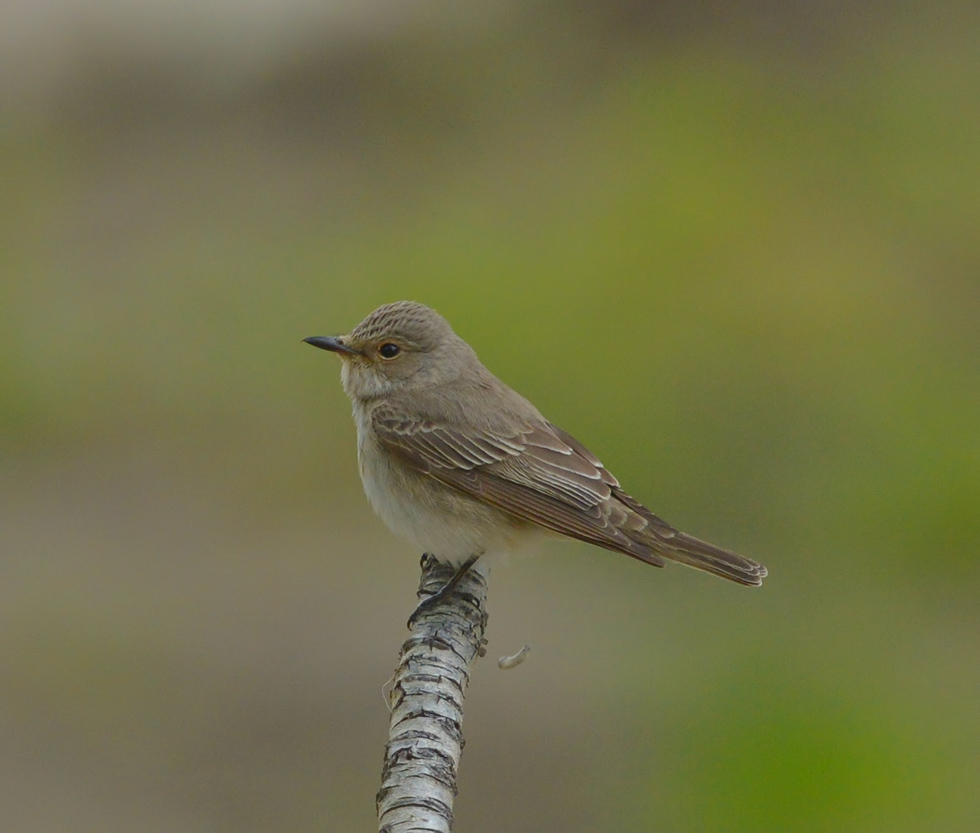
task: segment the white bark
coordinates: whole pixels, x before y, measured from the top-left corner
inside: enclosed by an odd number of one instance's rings
[[[377,800],[380,833],[450,833],[453,821],[453,804],[457,791],[457,772],[463,745],[462,728],[464,694],[469,680],[469,671],[476,657],[483,654],[485,641],[487,581],[478,569],[470,569],[448,596],[415,617],[411,637],[404,643],[389,698],[392,711],[381,784]],[[444,586],[454,573],[453,568],[424,557],[418,595],[424,598]]]

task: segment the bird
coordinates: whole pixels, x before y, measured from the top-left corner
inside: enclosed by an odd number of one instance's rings
[[[305,337],[305,342],[340,356],[342,387],[351,401],[356,428],[359,472],[368,501],[388,527],[430,556],[457,568],[452,584],[482,556],[511,549],[528,536],[542,531],[582,541],[660,567],[673,561],[746,586],[760,586],[768,571],[762,563],[681,532],[653,513],[623,489],[618,479],[579,441],[544,417],[533,404],[492,374],[440,313],[416,301],[397,301],[377,308],[346,335]]]

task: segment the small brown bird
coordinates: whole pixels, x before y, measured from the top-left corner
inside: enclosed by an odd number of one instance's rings
[[[658,567],[672,560],[745,585],[759,586],[768,571],[759,563],[676,530],[622,490],[618,481],[585,446],[544,418],[534,406],[494,376],[440,314],[421,304],[404,300],[377,308],[348,334],[337,337],[309,337],[305,341],[342,357],[342,386],[352,402],[358,437],[358,460],[364,488],[373,507],[390,528],[439,560],[467,568],[483,554],[507,549],[527,533],[543,529],[623,553]]]

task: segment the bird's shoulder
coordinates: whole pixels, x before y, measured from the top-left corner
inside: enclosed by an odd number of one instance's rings
[[[488,420],[467,412],[460,399],[448,397],[440,401],[430,396],[425,401],[391,398],[373,407],[370,417],[372,427],[380,442],[391,450],[404,455],[426,468],[471,469],[492,464],[522,454],[525,449],[524,435],[533,432],[526,419]]]
[[[496,420],[476,419],[448,408],[437,414],[422,412],[404,403],[390,401],[379,405],[372,412],[372,424],[379,441],[392,452],[403,457],[422,470],[444,480],[455,479],[460,472],[471,472],[474,477],[504,481],[583,506],[592,506],[607,500],[619,486],[618,481],[582,443],[538,414],[495,414]]]

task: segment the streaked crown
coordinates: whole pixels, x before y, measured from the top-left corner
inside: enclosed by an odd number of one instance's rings
[[[353,343],[371,343],[390,338],[421,352],[428,352],[435,349],[447,336],[451,336],[453,332],[448,322],[436,311],[420,303],[412,301],[399,301],[381,306],[371,313],[351,331],[348,337]]]

